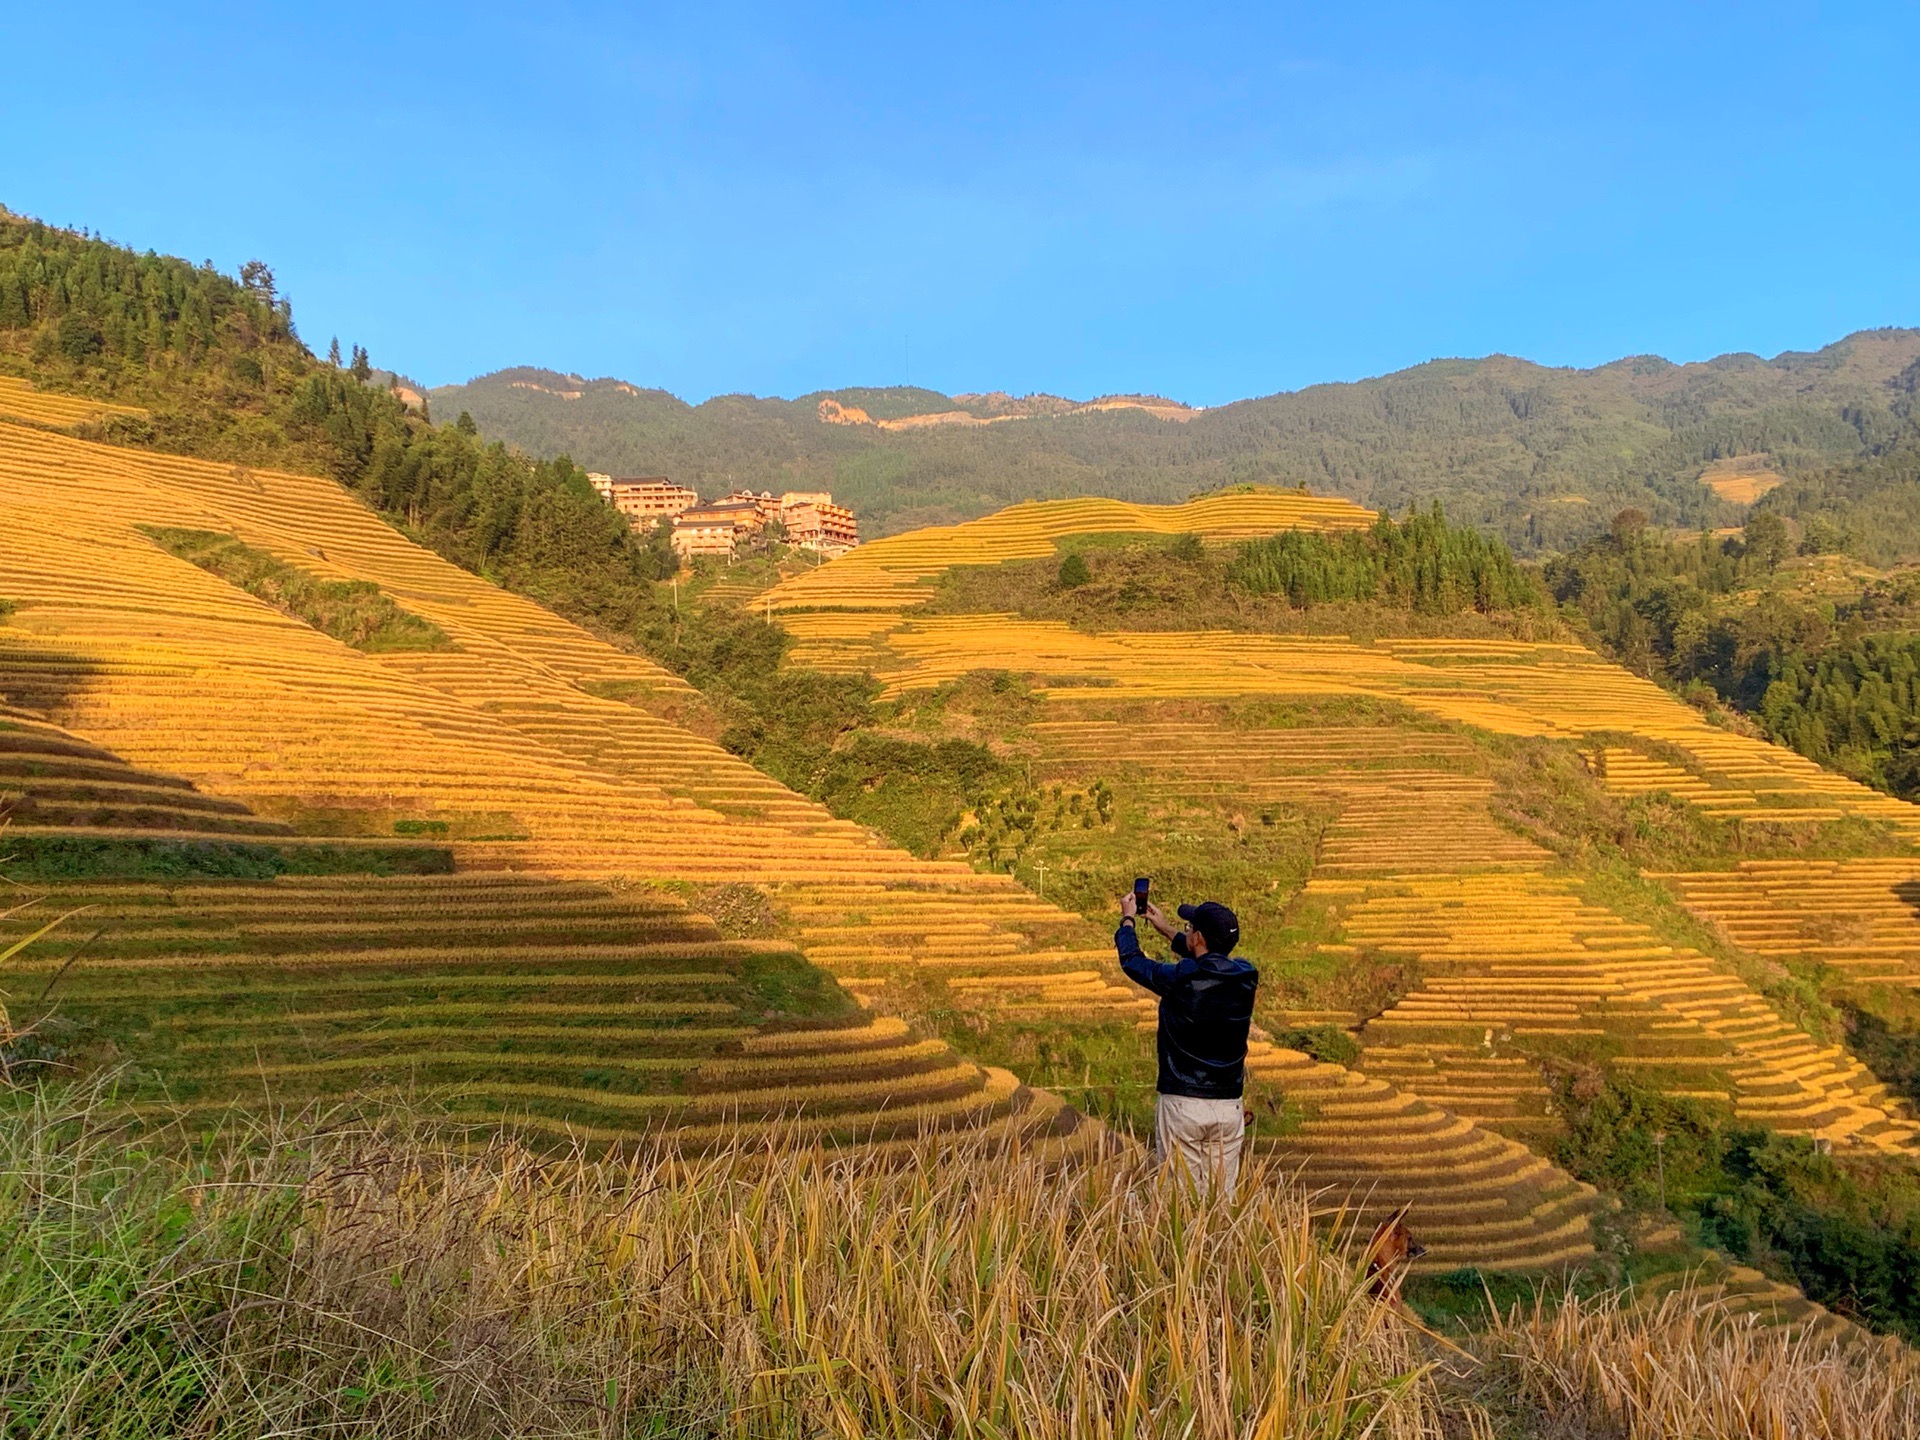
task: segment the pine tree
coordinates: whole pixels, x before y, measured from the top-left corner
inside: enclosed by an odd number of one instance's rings
[[[352,347],[349,372],[355,380],[364,383],[370,379],[371,373],[370,359],[365,348],[357,344]]]
[[[335,368],[339,368],[342,362],[341,351],[337,335],[330,340],[327,357],[328,363]]]

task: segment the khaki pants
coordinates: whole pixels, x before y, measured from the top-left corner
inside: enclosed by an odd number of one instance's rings
[[[1179,1160],[1196,1187],[1205,1188],[1216,1176],[1227,1197],[1231,1198],[1236,1188],[1244,1130],[1243,1100],[1204,1099],[1163,1094],[1158,1096],[1154,1150],[1162,1165]]]

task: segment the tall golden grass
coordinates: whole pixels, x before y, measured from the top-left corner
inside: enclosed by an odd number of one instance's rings
[[[761,1142],[695,1158],[658,1144],[618,1164],[558,1161],[497,1139],[452,1154],[392,1125],[236,1129],[190,1160],[106,1128],[95,1104],[46,1096],[0,1127],[0,1378],[35,1437],[138,1434],[619,1435],[1098,1437],[1411,1437],[1437,1434],[1438,1395],[1410,1331],[1369,1296],[1354,1262],[1325,1245],[1298,1194],[1264,1174],[1234,1206],[1192,1196],[1121,1153],[1062,1172],[1017,1151],[929,1138],[907,1157]]]
[[[1442,1348],[1369,1294],[1356,1259],[1331,1246],[1283,1175],[1255,1169],[1234,1204],[1191,1195],[1124,1152],[1057,1169],[1027,1153],[929,1137],[907,1155],[760,1142],[693,1157],[660,1143],[617,1163],[547,1156],[494,1136],[452,1149],[401,1106],[368,1123],[340,1114],[242,1123],[204,1142],[123,1129],[98,1093],[46,1090],[0,1116],[0,1432],[45,1438],[180,1435],[974,1437],[980,1440],[1490,1436],[1489,1414],[1589,1416],[1597,1433],[1697,1437],[1914,1435],[1909,1363],[1873,1349],[1820,1350],[1696,1317],[1677,1300],[1646,1316],[1580,1303],[1508,1318],[1475,1344],[1485,1359]]]
[[[1492,1373],[1485,1378],[1525,1404],[1549,1414],[1577,1413],[1625,1440],[1803,1440],[1909,1440],[1920,1435],[1920,1357],[1898,1341],[1840,1340],[1763,1325],[1754,1313],[1732,1308],[1712,1294],[1684,1288],[1663,1297],[1657,1305],[1635,1308],[1618,1296],[1566,1297],[1553,1307],[1543,1303],[1502,1316],[1476,1343]]]

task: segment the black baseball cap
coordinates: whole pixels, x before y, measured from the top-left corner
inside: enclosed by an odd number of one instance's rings
[[[1219,902],[1209,900],[1198,905],[1180,904],[1177,912],[1181,919],[1186,921],[1202,935],[1211,951],[1222,954],[1230,953],[1240,938],[1240,930],[1237,918],[1233,911]]]

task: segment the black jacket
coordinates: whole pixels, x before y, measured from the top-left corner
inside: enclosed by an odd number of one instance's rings
[[[1259,975],[1257,969],[1245,960],[1210,952],[1197,958],[1184,956],[1175,963],[1157,963],[1143,954],[1133,925],[1122,923],[1114,937],[1122,970],[1133,980],[1160,997],[1157,1043],[1158,1059],[1158,1090],[1161,1094],[1210,1099],[1237,1099],[1243,1094],[1245,1057]]]

